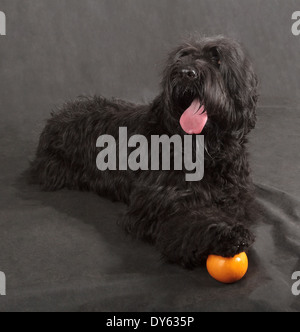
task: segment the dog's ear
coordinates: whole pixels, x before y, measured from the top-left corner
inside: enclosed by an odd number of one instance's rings
[[[247,134],[255,127],[256,121],[256,109],[258,98],[257,90],[258,86],[258,80],[253,68],[253,65],[239,44],[232,42],[229,46],[227,42],[225,47],[221,47],[219,51],[221,60],[220,61],[220,69],[224,79],[225,84],[227,85],[227,89],[232,100],[231,122],[239,133],[239,136],[243,136]]]

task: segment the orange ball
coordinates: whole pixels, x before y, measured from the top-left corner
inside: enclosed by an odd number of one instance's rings
[[[248,258],[245,252],[242,253],[232,258],[227,258],[219,256],[210,255],[207,260],[207,269],[210,275],[215,279],[220,282],[229,284],[236,282],[240,280],[244,277],[247,272],[248,268]]]

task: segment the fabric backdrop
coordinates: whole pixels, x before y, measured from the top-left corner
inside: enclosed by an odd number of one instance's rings
[[[299,176],[299,130],[300,68],[299,64],[300,38],[292,34],[292,12],[300,10],[298,0],[110,0],[1,0],[0,10],[5,12],[7,20],[7,36],[0,36],[0,272],[5,272],[7,279],[7,297],[0,296],[0,311],[146,311],[201,311],[243,311],[300,311],[300,298],[291,294],[293,272],[300,271]],[[53,193],[41,193],[38,187],[28,185],[21,176],[34,154],[39,134],[51,110],[66,100],[85,94],[99,94],[109,97],[114,96],[137,102],[148,102],[158,93],[160,76],[168,50],[187,36],[197,34],[208,35],[223,34],[237,39],[244,44],[252,58],[260,80],[260,99],[257,128],[251,135],[249,146],[259,212],[259,218],[254,228],[257,240],[249,255],[250,265],[246,278],[239,283],[227,286],[218,283],[209,277],[205,268],[189,271],[164,263],[153,247],[127,237],[116,224],[125,207],[121,204],[111,202],[94,194],[64,191]]]

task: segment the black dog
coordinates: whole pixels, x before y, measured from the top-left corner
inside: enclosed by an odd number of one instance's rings
[[[254,241],[254,237],[248,228],[250,221],[249,215],[252,199],[252,188],[246,151],[247,135],[256,124],[257,80],[251,64],[239,44],[223,37],[201,39],[185,43],[171,53],[164,74],[162,85],[162,93],[149,105],[141,106],[118,100],[108,100],[99,97],[82,99],[66,104],[61,111],[53,115],[41,136],[36,158],[32,163],[31,172],[44,190],[57,190],[65,188],[94,192],[128,204],[128,209],[122,223],[126,230],[134,236],[153,242],[167,260],[188,267],[198,266],[205,260],[208,254],[215,254],[229,257],[248,249]],[[149,140],[151,135],[186,135],[185,131],[191,134],[201,132],[205,137],[205,178],[199,182],[185,182],[185,171],[110,171],[100,172],[96,166],[96,158],[99,151],[96,147],[97,138],[101,135],[108,134],[118,138],[119,127],[127,127],[129,136],[136,134],[145,135]],[[180,122],[182,115],[197,104],[205,108],[207,119],[198,130],[194,127],[189,131],[188,126],[198,126],[192,120]]]

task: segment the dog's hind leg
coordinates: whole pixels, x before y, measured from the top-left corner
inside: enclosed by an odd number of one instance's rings
[[[32,182],[39,184],[42,190],[49,191],[59,190],[70,185],[70,181],[74,182],[74,171],[79,167],[72,167],[72,160],[74,164],[78,159],[73,156],[77,148],[74,136],[74,131],[72,125],[67,126],[67,123],[61,121],[58,114],[58,116],[54,117],[49,120],[40,137],[39,144],[37,149],[35,158],[31,163],[29,172]]]
[[[59,190],[65,187],[67,183],[68,173],[69,172],[66,165],[64,161],[59,158],[59,156],[48,154],[44,154],[46,155],[41,155],[37,156],[35,160],[31,164],[29,172],[30,177],[33,182],[39,184],[44,191],[54,191]]]

